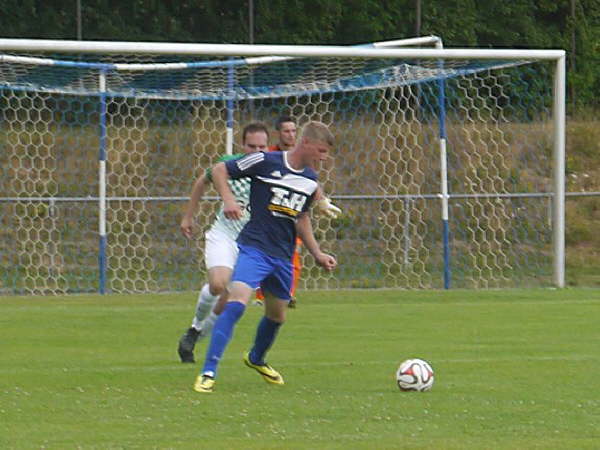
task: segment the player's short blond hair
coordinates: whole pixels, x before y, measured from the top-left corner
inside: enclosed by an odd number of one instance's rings
[[[312,121],[305,124],[302,128],[298,141],[301,142],[304,138],[315,141],[326,143],[328,146],[333,147],[334,143],[334,137],[328,126],[321,122],[316,121]]]

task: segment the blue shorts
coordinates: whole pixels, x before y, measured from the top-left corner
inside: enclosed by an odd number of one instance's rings
[[[285,300],[291,300],[291,293],[293,274],[292,261],[270,256],[259,250],[253,247],[238,244],[239,250],[238,258],[233,271],[231,281],[235,281],[242,282],[255,289],[260,286],[263,292],[269,292],[278,298]]]

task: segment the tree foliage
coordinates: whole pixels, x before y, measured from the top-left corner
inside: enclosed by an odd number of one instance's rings
[[[596,103],[600,93],[600,3],[596,0],[488,0],[484,2],[473,0],[421,0],[422,14],[421,35],[434,34],[442,37],[447,47],[465,47],[562,48],[568,51],[570,93],[577,95],[571,102],[588,105]],[[159,41],[179,42],[247,43],[249,38],[249,0],[98,0],[92,1],[81,0],[83,38],[93,40]],[[345,45],[414,36],[416,0],[322,0],[318,2],[305,0],[254,0],[254,42],[285,44],[338,44]],[[0,0],[0,27],[4,38],[32,38],[77,39],[77,0]],[[572,1],[575,6],[575,15],[571,14]]]

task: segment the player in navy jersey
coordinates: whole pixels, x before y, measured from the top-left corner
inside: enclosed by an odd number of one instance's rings
[[[203,286],[199,293],[192,324],[180,338],[177,351],[183,363],[194,363],[194,348],[198,340],[208,336],[217,317],[224,305],[225,299],[220,300],[220,296],[226,291],[237,257],[238,251],[236,240],[239,234],[251,216],[246,211],[239,220],[230,220],[226,218],[221,207],[216,215],[214,223],[205,235],[205,250],[204,254],[208,278],[208,283]],[[219,160],[237,159],[247,154],[267,149],[269,134],[265,124],[258,122],[254,122],[245,126],[242,132],[242,153],[222,156]],[[200,201],[207,187],[212,181],[211,172],[209,168],[197,178],[195,182],[181,222],[181,230],[188,239],[193,239],[193,222]],[[250,178],[243,178],[230,181],[231,188],[238,202],[245,205],[249,203],[250,185]]]
[[[293,118],[289,116],[283,115],[278,118],[275,124],[277,139],[277,144],[268,147],[268,151],[287,151],[293,149],[295,145],[297,131],[296,124]],[[296,299],[295,294],[300,278],[302,266],[302,262],[300,254],[302,243],[301,239],[297,237],[295,249],[292,259],[293,275],[292,287],[290,292],[292,297],[288,303],[288,307],[292,308],[296,308]],[[314,205],[319,212],[331,218],[336,218],[341,214],[341,210],[329,200],[321,190],[317,195]],[[262,304],[264,297],[261,290],[257,289],[255,304]]]
[[[258,325],[254,344],[251,350],[244,355],[244,363],[259,373],[265,381],[274,384],[284,384],[282,376],[264,361],[266,353],[273,343],[280,327],[285,321],[292,280],[292,266],[291,259],[298,234],[316,262],[327,270],[333,270],[337,263],[334,257],[322,252],[314,237],[308,211],[317,190],[317,176],[314,170],[320,161],[325,160],[333,144],[333,137],[327,126],[319,122],[309,122],[303,129],[301,136],[293,150],[285,152],[255,153],[242,158],[217,164],[212,170],[213,182],[223,201],[223,214],[229,219],[238,219],[243,213],[228,184],[229,178],[251,177],[250,206],[250,219],[238,237],[239,253],[229,287],[229,300],[214,327],[203,368],[194,385],[196,392],[212,393],[219,362],[232,335],[234,327],[243,314],[256,288],[260,286],[265,294],[265,314]]]

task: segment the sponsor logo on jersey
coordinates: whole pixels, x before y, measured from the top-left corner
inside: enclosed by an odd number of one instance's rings
[[[272,195],[268,209],[273,212],[278,212],[294,218],[301,212],[307,200],[307,195],[291,191],[282,187],[272,186],[271,189]]]

